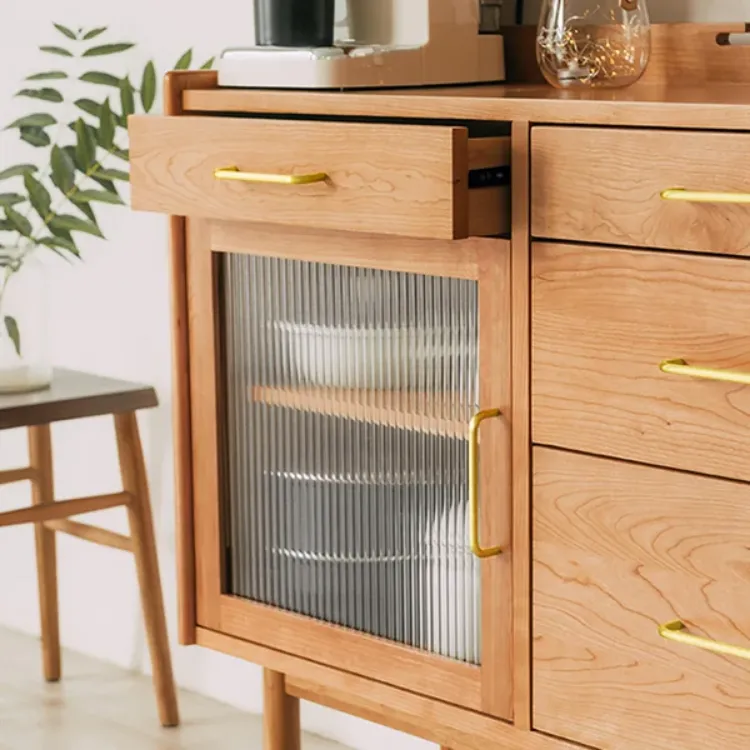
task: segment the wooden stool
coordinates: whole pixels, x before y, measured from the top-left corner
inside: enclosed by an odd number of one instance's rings
[[[0,395],[0,429],[28,427],[30,466],[0,472],[0,485],[26,480],[32,483],[32,507],[0,514],[0,527],[34,522],[40,605],[44,676],[50,682],[61,678],[56,561],[56,532],[62,532],[99,544],[133,552],[135,559],[146,631],[153,669],[153,678],[161,723],[165,726],[176,726],[180,721],[173,676],[147,478],[136,416],[136,410],[155,407],[158,402],[153,388],[65,370],[56,370],[51,389],[28,394]],[[56,502],[54,489],[50,423],[107,414],[114,415],[115,428],[123,492]],[[130,537],[68,519],[75,515],[119,506],[127,507]]]

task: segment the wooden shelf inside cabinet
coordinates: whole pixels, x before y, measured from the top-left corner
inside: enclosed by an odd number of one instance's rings
[[[257,386],[252,388],[250,395],[253,402],[339,417],[381,425],[413,430],[446,437],[465,438],[468,432],[468,423],[439,416],[447,410],[447,399],[441,394],[418,392],[361,390],[321,388],[290,388]]]

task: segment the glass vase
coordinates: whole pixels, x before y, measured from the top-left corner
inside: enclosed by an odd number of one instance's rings
[[[537,58],[542,72],[547,81],[558,88],[593,87],[622,87],[630,85],[640,79],[647,67],[651,50],[651,35],[649,15],[646,0],[544,0],[537,37]]]
[[[46,280],[44,268],[33,251],[28,253],[0,248],[0,394],[27,392],[45,388],[50,385],[52,376],[48,345]]]

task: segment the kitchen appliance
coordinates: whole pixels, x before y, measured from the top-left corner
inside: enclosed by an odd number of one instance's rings
[[[346,0],[346,19],[337,26],[342,32],[331,45],[327,40],[334,37],[332,13],[334,0],[256,0],[256,46],[224,50],[218,65],[219,85],[227,87],[305,89],[341,89],[420,86],[499,82],[504,80],[505,72],[501,26],[508,18],[508,0]]]

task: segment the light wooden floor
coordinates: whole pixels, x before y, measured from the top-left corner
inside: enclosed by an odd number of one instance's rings
[[[181,692],[180,703],[183,725],[177,729],[163,729],[159,726],[149,679],[71,652],[65,652],[63,659],[64,681],[58,684],[46,684],[41,677],[39,642],[35,639],[0,629],[0,750],[260,750],[262,734],[261,719],[194,694]],[[303,740],[303,750],[346,750],[341,746],[307,734]]]

